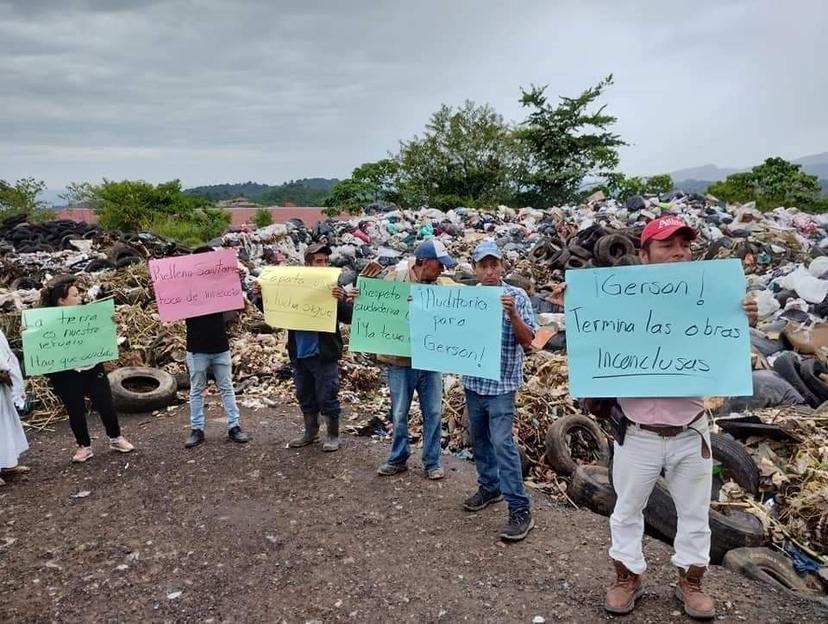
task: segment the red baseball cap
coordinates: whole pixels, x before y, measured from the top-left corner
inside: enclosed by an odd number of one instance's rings
[[[696,239],[698,235],[695,229],[689,226],[682,220],[675,216],[670,215],[658,218],[649,222],[644,229],[641,235],[641,244],[643,245],[650,240],[664,240],[669,238],[680,231],[684,231],[691,240]]]

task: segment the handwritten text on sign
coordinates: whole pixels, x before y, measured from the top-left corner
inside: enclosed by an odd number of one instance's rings
[[[406,282],[389,281],[359,277],[357,283],[359,295],[355,303],[350,335],[349,350],[371,353],[404,356],[411,356],[409,324],[409,306],[410,284]]]
[[[149,271],[152,281],[161,321],[171,321],[244,308],[244,302],[235,252],[230,248],[213,252],[153,260],[149,261]]]
[[[500,381],[501,331],[503,309],[500,300],[502,289],[493,287],[461,288],[411,284],[412,297],[410,321],[412,366],[418,369],[456,373]]]
[[[336,327],[337,300],[332,296],[332,290],[337,284],[340,268],[283,266],[266,267],[258,279],[261,286],[265,320],[270,326],[295,330],[319,331],[333,333]]]
[[[567,271],[566,315],[567,343],[571,395],[578,397],[658,397],[751,395],[752,391],[749,332],[746,316],[740,305],[745,295],[745,280],[740,261],[733,259],[698,262],[687,262],[587,270]]]
[[[86,305],[39,308],[23,310],[23,324],[25,328],[22,334],[25,369],[28,376],[37,375],[91,366],[98,363],[118,359],[118,352],[115,323],[112,318],[114,311],[114,301],[110,299]]]

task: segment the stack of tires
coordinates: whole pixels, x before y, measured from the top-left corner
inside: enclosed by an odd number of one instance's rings
[[[102,232],[98,226],[66,219],[61,219],[39,223],[27,223],[25,215],[19,215],[5,220],[0,225],[0,240],[4,241],[12,246],[15,252],[20,253],[52,252],[67,249],[75,249],[71,241],[81,239],[91,239]]]
[[[619,232],[607,230],[601,224],[594,224],[565,241],[553,236],[540,240],[530,252],[530,256],[533,260],[550,268],[563,270],[593,267],[605,267],[631,265],[639,263],[636,247],[637,239],[633,232]]]

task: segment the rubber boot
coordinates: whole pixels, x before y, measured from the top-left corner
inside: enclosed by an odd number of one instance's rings
[[[331,452],[336,451],[340,448],[339,429],[339,416],[326,416],[327,428],[327,435],[322,447],[322,450],[326,452]]]
[[[629,614],[635,607],[636,600],[643,595],[643,588],[640,575],[630,572],[623,563],[613,560],[616,572],[616,580],[612,586],[608,589],[605,600],[605,610],[611,613],[618,614]]]
[[[715,617],[715,608],[713,600],[702,591],[702,578],[707,568],[699,566],[690,566],[686,572],[679,567],[679,581],[675,591],[676,595],[683,603],[685,613],[694,619],[707,620]]]
[[[315,442],[317,439],[319,428],[318,414],[303,414],[305,429],[302,436],[289,441],[288,446],[292,448],[298,448],[306,446]]]

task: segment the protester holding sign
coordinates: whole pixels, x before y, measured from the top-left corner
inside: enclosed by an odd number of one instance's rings
[[[71,460],[76,463],[82,463],[94,456],[87,424],[85,397],[90,397],[92,406],[99,414],[113,450],[126,453],[134,450],[134,446],[123,437],[113,405],[111,390],[107,375],[101,363],[89,366],[56,372],[47,374],[53,389],[66,408],[69,415],[70,425],[79,447]],[[82,302],[74,276],[64,275],[52,279],[41,292],[41,307],[80,306]]]
[[[304,447],[317,441],[320,414],[326,419],[327,437],[322,447],[322,451],[331,452],[339,450],[339,423],[341,412],[339,393],[340,382],[339,361],[342,355],[343,343],[339,327],[340,322],[350,324],[354,307],[346,301],[347,295],[344,288],[334,284],[330,293],[337,303],[332,332],[290,329],[288,333],[288,352],[292,365],[296,397],[303,414],[304,432],[302,436],[292,440],[287,444],[292,448]],[[330,247],[324,244],[316,243],[307,247],[304,257],[306,266],[320,269],[329,266]],[[258,307],[267,313],[267,306],[262,299],[262,286],[257,282],[252,289]],[[320,312],[320,305],[312,304],[313,310]],[[315,325],[319,318],[308,320]]]
[[[28,467],[19,464],[19,456],[29,448],[28,443],[19,418],[17,407],[23,407],[26,398],[21,370],[17,357],[12,351],[4,333],[0,329],[0,486],[6,485],[2,477],[17,474],[28,472]]]
[[[392,408],[393,430],[391,446],[387,460],[376,471],[381,476],[389,476],[406,471],[410,450],[408,423],[411,404],[415,391],[418,395],[423,421],[423,439],[422,460],[427,479],[436,480],[444,478],[445,474],[440,462],[441,452],[442,378],[440,372],[412,368],[410,357],[386,355],[378,355],[378,361],[387,365],[387,377]],[[405,280],[423,284],[446,283],[447,278],[441,278],[444,269],[456,266],[456,262],[450,256],[442,243],[434,239],[421,242],[414,252],[414,263],[405,276]],[[398,274],[393,270],[389,276],[393,281]],[[358,290],[351,293],[354,300],[360,295]]]
[[[702,578],[709,562],[710,532],[708,517],[713,465],[710,450],[710,435],[701,397],[659,398],[624,398],[604,400],[589,399],[585,401],[587,408],[600,417],[612,417],[615,433],[613,480],[617,500],[610,521],[612,543],[609,552],[616,570],[616,580],[606,593],[605,610],[620,615],[631,612],[643,591],[641,576],[646,568],[642,547],[644,527],[643,512],[653,488],[662,471],[676,507],[678,518],[672,562],[678,569],[677,597],[683,601],[685,612],[693,618],[708,619],[715,616],[714,602],[702,591]],[[649,223],[642,232],[640,258],[643,264],[662,264],[692,261],[691,242],[698,234],[676,216],[664,216]],[[757,305],[746,298],[742,304],[751,325],[756,321]],[[607,348],[612,349],[612,338],[607,338]]]
[[[215,312],[210,314],[186,318],[186,359],[190,380],[189,406],[191,431],[185,443],[185,448],[193,448],[203,443],[205,422],[204,409],[204,392],[207,386],[208,372],[212,372],[221,397],[227,420],[228,439],[237,443],[247,443],[250,437],[240,428],[240,414],[236,401],[232,378],[232,368],[231,355],[224,312]],[[212,247],[206,246],[195,249],[194,254],[209,254],[213,251]],[[238,283],[238,275],[233,265],[233,280]]]
[[[473,254],[473,266],[477,279],[483,287],[499,287],[503,289],[501,299],[503,310],[501,329],[501,373],[499,381],[465,375],[463,379],[470,426],[470,432],[479,486],[478,491],[463,503],[466,511],[478,511],[505,498],[509,507],[508,521],[499,536],[506,541],[523,540],[534,526],[529,500],[523,485],[521,463],[513,436],[515,392],[523,383],[524,350],[531,344],[537,327],[531,303],[525,291],[504,283],[502,253],[493,241],[484,241],[477,246]],[[493,329],[480,327],[482,333]]]

